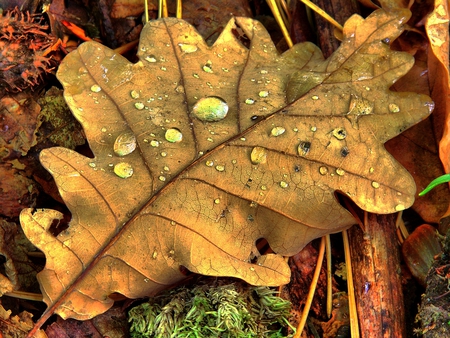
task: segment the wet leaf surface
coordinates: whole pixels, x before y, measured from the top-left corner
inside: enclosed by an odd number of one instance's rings
[[[360,207],[373,213],[392,213],[409,207],[414,202],[415,186],[411,177],[384,148],[383,143],[430,114],[433,104],[428,96],[388,91],[389,87],[412,67],[413,59],[409,54],[391,51],[386,41],[396,39],[408,15],[407,11],[390,14],[379,10],[365,19],[355,15],[345,24],[343,45],[328,59],[324,61],[319,50],[311,43],[299,44],[280,56],[266,31],[258,22],[243,18],[232,19],[213,46],[209,47],[191,26],[182,20],[166,19],[150,22],[143,31],[139,47],[139,63],[133,64],[98,43],[88,42],[66,57],[57,74],[65,89],[65,97],[73,113],[83,126],[94,156],[90,159],[66,148],[51,148],[41,152],[41,162],[53,176],[73,217],[68,228],[55,238],[48,230],[63,214],[53,210],[24,210],[20,221],[29,239],[47,255],[46,268],[38,276],[49,314],[56,312],[64,318],[86,319],[106,311],[114,302],[107,296],[114,292],[133,298],[151,295],[185,278],[179,266],[204,275],[237,277],[256,285],[279,285],[289,282],[290,270],[283,257],[295,254],[314,238],[350,227],[354,222],[350,213],[339,204],[334,194],[339,191],[348,196]],[[254,244],[259,238],[265,238],[275,253],[261,255]]]

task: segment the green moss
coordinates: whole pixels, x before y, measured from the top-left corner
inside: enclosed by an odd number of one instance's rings
[[[191,289],[183,287],[173,290],[162,295],[151,299],[147,302],[133,308],[129,312],[129,317],[131,337],[151,337],[164,338],[175,337],[179,338],[196,337],[244,338],[258,337],[265,338],[286,337],[282,332],[289,324],[288,319],[291,303],[275,295],[275,291],[265,287],[251,287],[239,288],[234,284],[218,285],[214,282],[214,285],[198,285]]]

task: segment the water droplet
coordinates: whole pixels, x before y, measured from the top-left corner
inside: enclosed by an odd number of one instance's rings
[[[123,178],[128,178],[132,176],[133,174],[133,170],[132,166],[128,163],[124,162],[120,162],[114,166],[114,172],[118,177]]]
[[[160,154],[162,157],[166,157],[167,155],[167,153],[165,152],[161,152]]]
[[[276,127],[274,127],[271,131],[271,135],[275,137],[282,135],[286,130],[284,127],[278,126]]]
[[[167,69],[167,68],[163,66],[159,68],[163,71],[166,71]]]
[[[317,127],[313,126],[309,129],[313,132],[316,132],[317,131]]]
[[[380,187],[380,184],[378,182],[374,181],[373,180],[371,184],[372,186],[372,187],[376,189]]]
[[[380,41],[384,44],[385,44],[389,45],[390,43],[390,38],[385,38]]]
[[[126,132],[121,134],[116,138],[116,139],[113,146],[114,151],[116,155],[121,156],[125,156],[133,152],[136,148],[137,143],[136,142],[136,138],[134,134],[130,132]]]
[[[264,191],[268,190],[267,189],[267,186],[265,185],[261,185],[260,189]]]
[[[144,103],[140,102],[136,102],[134,105],[136,109],[140,110],[144,109],[145,105],[144,107]]]
[[[400,112],[400,109],[398,105],[392,103],[387,107],[389,107],[389,111],[392,113],[396,113]]]
[[[152,258],[155,259],[156,259],[158,255],[157,251],[154,251],[152,255]]]
[[[100,86],[95,84],[96,85],[92,85],[90,89],[92,92],[96,92],[96,93],[101,91],[102,90]]]
[[[319,96],[315,95],[313,95],[312,98],[314,100],[318,100],[319,98]]]
[[[225,166],[223,165],[217,165],[215,168],[217,171],[222,172],[225,170]]]
[[[153,63],[157,62],[157,60],[155,56],[153,55],[147,55],[149,56],[145,57],[145,60],[151,63]]]
[[[204,66],[203,64],[202,70],[203,69],[206,73],[213,73],[212,67],[212,63],[209,59]]]
[[[262,74],[266,74],[269,72],[266,70],[261,70],[260,73]]]
[[[250,267],[251,272],[252,271],[255,271],[255,268],[254,267]]]
[[[186,44],[179,43],[178,46],[179,46],[181,51],[187,54],[195,52],[199,49],[198,48],[196,45]]]
[[[401,211],[405,209],[405,206],[403,204],[399,204],[395,206],[395,210],[397,211]]]
[[[348,147],[344,146],[346,147],[341,148],[340,153],[342,157],[347,157],[345,156],[349,155],[350,151],[349,151]]]
[[[88,165],[93,168],[97,167],[96,166],[96,163],[92,162],[91,161]]]
[[[193,77],[199,79],[199,76],[196,72],[195,74],[194,72]]]
[[[181,142],[182,140],[183,135],[182,135],[181,131],[175,128],[170,128],[166,130],[165,135],[165,139],[170,142],[174,143]]]
[[[338,176],[343,176],[345,173],[345,171],[341,168],[337,168],[336,170],[336,174],[340,175]]]
[[[247,98],[245,101],[246,104],[251,105],[255,103],[255,100],[251,98]]]
[[[349,105],[349,109],[348,114],[353,115],[357,118],[361,115],[368,115],[373,113],[374,103],[366,99],[357,96],[352,94],[351,99]]]
[[[197,101],[192,110],[192,114],[194,114],[199,120],[206,121],[210,122],[219,121],[225,118],[228,112],[228,108],[229,108],[227,104],[224,100],[219,97],[213,96],[202,98]]]
[[[160,181],[165,182],[166,181],[166,177],[162,175],[161,174],[158,178]]]
[[[104,126],[102,129],[101,127],[101,132],[105,133],[107,130]]]
[[[159,141],[155,140],[151,140],[153,141],[150,141],[150,145],[153,147],[159,147]]]
[[[347,131],[343,128],[336,128],[332,130],[332,135],[339,140],[341,140],[345,139],[347,135]]]
[[[319,167],[319,173],[322,175],[326,175],[328,172],[328,168],[324,166],[320,166],[322,167]]]
[[[373,173],[374,172],[374,168],[372,167],[370,168],[369,169],[369,173]]]
[[[207,160],[205,163],[206,166],[211,167],[214,165],[214,162],[210,160]]]
[[[309,153],[311,146],[311,142],[307,141],[302,141],[298,146],[298,154],[301,156],[305,156]]]
[[[269,93],[268,91],[261,91],[258,93],[259,97],[264,98],[268,97]]]
[[[215,204],[219,204],[220,203],[220,199],[218,198],[217,197],[214,201]]]
[[[135,90],[131,90],[133,91],[130,91],[130,96],[134,99],[138,99],[140,96],[139,92]]]
[[[287,188],[289,184],[288,183],[284,181],[280,181],[279,185],[280,185],[281,188]]]
[[[267,153],[265,148],[259,147],[255,147],[252,149],[251,156],[251,162],[254,164],[266,163],[267,159]]]

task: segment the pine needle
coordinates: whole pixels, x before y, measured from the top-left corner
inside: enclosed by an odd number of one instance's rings
[[[360,338],[359,329],[358,318],[357,314],[356,303],[353,280],[352,269],[351,257],[348,238],[347,229],[342,232],[343,237],[345,258],[347,273],[348,298],[350,321],[350,336],[353,338]]]
[[[335,20],[327,13],[315,4],[313,3],[309,0],[299,0],[302,2],[307,6],[313,10],[338,29],[342,31],[343,29],[342,25],[341,25]]]
[[[292,39],[291,39],[287,28],[280,11],[277,4],[275,0],[267,0],[267,2],[278,24],[287,43],[290,49],[293,45]]]
[[[326,248],[327,270],[327,298],[326,307],[327,317],[331,319],[332,311],[332,266],[331,245],[331,241],[330,236],[329,234],[325,236],[326,243]]]
[[[293,338],[300,338],[304,328],[312,303],[320,273],[323,261],[325,250],[325,237],[322,237],[321,240],[316,266],[313,277],[305,304],[300,321],[298,325],[297,330]]]

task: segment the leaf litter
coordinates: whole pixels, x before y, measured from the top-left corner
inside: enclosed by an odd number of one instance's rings
[[[389,14],[379,9],[364,20],[355,14],[344,25],[344,40],[340,48],[325,61],[316,46],[309,43],[298,44],[280,56],[265,29],[256,21],[245,18],[233,18],[213,46],[209,47],[190,25],[180,19],[163,19],[149,22],[142,33],[139,48],[139,62],[132,64],[113,51],[95,42],[85,43],[65,58],[58,71],[58,77],[64,86],[66,102],[83,127],[95,158],[88,158],[66,148],[51,148],[41,152],[41,162],[53,176],[72,215],[70,226],[55,237],[49,231],[51,224],[63,216],[59,211],[26,209],[21,213],[21,223],[27,237],[46,254],[46,268],[37,275],[45,301],[49,307],[37,326],[55,312],[64,318],[87,319],[106,311],[114,303],[108,296],[115,291],[131,298],[150,296],[185,278],[179,267],[204,275],[238,277],[253,285],[280,285],[289,282],[290,270],[283,257],[295,254],[312,239],[350,227],[355,221],[335,198],[336,190],[348,196],[362,209],[376,213],[390,213],[408,208],[414,202],[415,186],[411,177],[384,148],[383,143],[432,113],[433,104],[427,95],[389,92],[389,87],[413,66],[413,58],[405,53],[392,51],[384,41],[395,39],[402,31],[402,24],[410,15],[407,10]],[[274,253],[260,255],[254,243],[261,238],[266,239]],[[232,32],[237,26],[244,31],[250,42],[248,48],[240,43]],[[210,102],[206,114],[199,116],[194,108],[202,105],[204,100]],[[115,144],[124,142],[124,153],[115,152]]]

